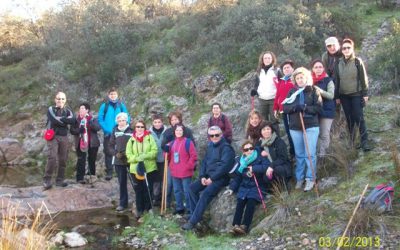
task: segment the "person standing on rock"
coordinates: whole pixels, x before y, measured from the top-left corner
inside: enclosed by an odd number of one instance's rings
[[[164,133],[164,137],[161,146],[164,152],[168,151],[164,147],[173,140],[174,140],[175,136],[173,131],[173,127],[178,124],[184,125],[183,124],[183,120],[182,113],[177,111],[173,111],[169,113],[168,118],[170,126]],[[167,207],[171,207],[172,197],[173,185],[170,171],[168,171],[167,188]],[[195,142],[192,131],[191,129],[185,126],[184,127],[183,136],[190,139],[195,145]]]
[[[275,97],[273,111],[274,109],[274,115],[277,120],[279,120],[281,113],[282,115],[283,121],[286,133],[287,133],[290,149],[290,153],[293,159],[294,155],[294,147],[292,139],[290,135],[289,128],[289,123],[287,114],[283,113],[283,107],[282,102],[287,96],[289,91],[295,87],[291,80],[291,76],[294,70],[294,62],[291,60],[286,60],[281,64],[281,68],[283,72],[284,76],[279,79],[277,86],[277,92]]]
[[[87,174],[91,177],[96,175],[96,161],[98,150],[100,143],[97,133],[101,128],[97,120],[90,112],[90,105],[87,103],[81,103],[79,106],[79,111],[74,123],[71,126],[70,131],[73,136],[74,134],[75,147],[77,156],[76,171],[76,178],[77,182],[81,184],[85,184],[84,175]],[[86,161],[88,161],[88,171],[86,174],[85,171]]]
[[[330,37],[325,40],[326,51],[322,54],[322,62],[324,66],[325,70],[329,77],[334,78],[335,74],[335,66],[339,59],[343,56],[341,51],[340,49],[340,45],[338,39],[335,37]]]
[[[256,110],[253,110],[249,113],[248,118],[246,125],[246,134],[245,139],[252,141],[254,143],[258,143],[256,142],[260,139],[261,133],[261,127],[260,127],[263,121],[261,114]]]
[[[230,177],[229,176],[229,172],[234,163],[235,153],[232,147],[222,136],[222,130],[217,126],[213,126],[208,129],[208,134],[210,141],[208,144],[205,155],[201,164],[198,180],[193,182],[190,187],[190,205],[191,215],[187,223],[182,226],[182,229],[187,230],[192,230],[197,223],[201,221],[204,212],[209,204],[222,188],[229,184]]]
[[[241,149],[242,151],[242,156],[240,157],[239,164],[235,172],[235,176],[230,183],[229,189],[224,192],[225,195],[230,195],[234,192],[237,192],[237,203],[233,221],[232,223],[232,227],[229,232],[234,235],[243,235],[249,232],[250,227],[257,204],[261,203],[263,198],[259,196],[266,192],[266,186],[263,182],[263,177],[269,166],[270,162],[267,157],[263,157],[251,141],[245,141],[242,145]],[[256,183],[255,177],[257,179]]]
[[[351,138],[349,139],[353,145],[356,135],[355,127],[359,128],[361,142],[360,147],[366,152],[372,149],[370,145],[368,145],[368,135],[366,125],[364,118],[364,108],[368,101],[368,76],[365,67],[361,58],[355,56],[354,47],[354,42],[350,39],[343,39],[342,49],[343,57],[338,62],[335,69],[335,95],[336,103],[342,105],[346,118],[347,123]]]
[[[66,106],[66,95],[62,92],[58,92],[55,97],[55,106],[48,107],[47,116],[47,121],[48,127],[54,130],[54,136],[51,140],[47,141],[47,158],[48,158],[43,179],[43,187],[45,191],[52,187],[52,176],[55,171],[57,172],[56,182],[56,186],[65,187],[69,184],[64,181],[66,164],[68,156],[68,148],[69,144],[68,137],[68,125],[75,123],[75,118],[71,109]]]
[[[323,158],[326,154],[329,147],[330,141],[330,132],[331,126],[335,116],[335,112],[336,108],[334,99],[335,87],[334,83],[331,77],[329,77],[325,71],[322,61],[317,59],[313,61],[311,65],[313,82],[314,86],[322,97],[323,102],[322,109],[319,115],[320,134],[319,135],[319,156]]]
[[[154,199],[153,203],[155,206],[159,206],[161,202],[162,197],[161,196],[161,192],[163,183],[164,167],[164,154],[161,147],[162,142],[164,138],[164,134],[166,130],[166,129],[163,123],[163,117],[160,115],[154,115],[152,120],[152,126],[149,130],[151,133],[157,145],[158,150],[156,163],[157,165],[157,172],[153,185],[153,193]]]
[[[209,120],[208,123],[208,129],[212,126],[219,126],[223,132],[224,137],[228,143],[232,143],[232,125],[230,121],[226,115],[222,113],[222,108],[221,104],[216,102],[212,104],[212,115]]]
[[[105,102],[101,104],[99,111],[98,118],[99,123],[104,133],[103,149],[105,161],[106,171],[106,175],[105,179],[108,181],[112,179],[113,174],[112,155],[108,154],[109,143],[111,135],[113,129],[116,125],[116,117],[118,113],[124,112],[129,114],[126,107],[124,103],[119,100],[118,95],[116,88],[111,88],[108,92],[108,98]],[[128,116],[128,125],[130,119]]]
[[[197,153],[194,144],[190,139],[183,136],[184,126],[180,124],[176,124],[173,128],[175,136],[175,139],[168,144],[168,155],[169,165],[171,173],[176,204],[174,214],[181,214],[181,215],[185,213],[185,208],[190,213],[189,200],[189,191],[197,160]],[[184,196],[186,207],[183,201]]]
[[[152,193],[153,181],[155,177],[157,168],[156,162],[157,152],[157,145],[151,133],[146,129],[146,125],[143,119],[140,119],[135,122],[134,131],[132,136],[127,143],[126,150],[127,161],[130,165],[130,172],[132,175],[134,183],[134,188],[136,199],[136,216],[138,220],[145,211],[152,209]]]
[[[274,100],[276,96],[277,90],[276,86],[281,73],[277,66],[277,62],[276,57],[274,53],[270,51],[266,51],[260,55],[257,69],[257,76],[256,81],[254,87],[251,91],[251,96],[253,97],[257,95],[259,98],[259,109],[261,113],[265,120],[270,121],[276,126],[276,131],[279,131],[278,121],[276,119],[273,112]]]
[[[318,117],[321,107],[322,98],[318,94],[316,88],[312,86],[311,74],[307,69],[300,67],[295,70],[292,76],[292,80],[297,86],[288,93],[288,97],[284,101],[284,112],[289,115],[289,121],[290,133],[292,137],[295,149],[296,163],[296,168],[295,172],[297,181],[295,189],[301,189],[305,179],[306,183],[304,190],[306,192],[312,190],[315,184],[317,169],[317,156],[316,154],[319,131],[319,122]],[[305,133],[307,138],[307,143],[305,143]],[[312,159],[310,163],[309,157]]]
[[[128,121],[128,114],[121,111],[116,117],[117,126],[113,130],[111,136],[108,150],[110,155],[113,155],[113,165],[115,166],[115,170],[117,174],[119,185],[119,190],[120,194],[119,199],[119,204],[116,209],[117,212],[121,212],[125,210],[128,206],[128,197],[127,180],[129,172],[129,165],[127,161],[126,151],[126,147],[127,143],[133,134],[133,129],[129,126]]]

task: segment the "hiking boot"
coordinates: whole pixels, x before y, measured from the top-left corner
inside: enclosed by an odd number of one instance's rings
[[[48,183],[43,183],[43,191],[44,191],[48,190],[52,188],[52,185]]]
[[[181,228],[184,230],[187,230],[188,231],[193,229],[195,225],[190,222],[185,223]]]
[[[78,180],[77,182],[80,184],[86,184],[86,181],[84,180]]]
[[[369,143],[365,142],[363,143],[362,143],[361,147],[364,152],[368,152],[372,150],[373,148]]]
[[[173,215],[178,215],[176,214],[182,215],[186,212],[185,211],[184,209],[180,210],[175,210],[173,213]]]
[[[112,179],[112,175],[106,175],[105,179],[106,181],[110,181]]]
[[[295,190],[296,188],[297,190],[302,188],[304,181],[305,180],[300,180],[299,182],[298,180],[295,186]]]
[[[117,212],[123,212],[125,209],[126,208],[122,206],[118,206],[116,209]]]
[[[307,180],[306,179],[306,184],[304,190],[304,192],[307,192],[313,189],[315,183],[313,182],[315,181]]]
[[[239,229],[239,225],[236,225],[232,226],[232,227],[229,231],[229,233],[233,235],[237,235],[236,231],[237,229],[238,227]]]
[[[234,232],[235,231],[237,235],[245,235],[247,232],[247,226],[245,225],[241,225],[238,227],[234,228]]]
[[[67,187],[68,185],[68,183],[64,182],[59,182],[61,183],[56,183],[56,186],[61,187]]]

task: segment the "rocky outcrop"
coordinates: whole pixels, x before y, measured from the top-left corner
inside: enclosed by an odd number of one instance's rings
[[[10,163],[19,157],[23,154],[23,151],[22,146],[17,139],[9,138],[5,138],[0,140],[0,164],[4,165],[5,164]]]
[[[224,83],[225,79],[225,78],[221,73],[217,72],[216,72],[209,75],[199,77],[194,80],[193,85],[197,94],[206,99],[207,100],[211,99],[220,89],[220,86]]]

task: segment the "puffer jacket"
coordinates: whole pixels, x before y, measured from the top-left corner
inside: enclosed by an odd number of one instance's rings
[[[127,160],[130,165],[130,173],[137,174],[137,165],[139,162],[139,158],[138,160],[139,155],[143,153],[144,157],[144,161],[145,169],[146,173],[149,173],[153,171],[157,170],[156,160],[157,152],[157,146],[155,141],[153,137],[149,131],[145,131],[145,136],[144,134],[143,142],[139,142],[136,138],[132,136],[129,140],[126,147],[126,152]]]

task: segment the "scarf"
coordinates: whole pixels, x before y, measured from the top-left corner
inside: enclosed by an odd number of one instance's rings
[[[138,137],[136,134],[136,132],[133,133],[132,137],[136,139],[138,142],[142,143],[145,136],[149,135],[151,133],[147,130],[145,130],[142,136]]]
[[[269,150],[269,146],[271,146],[274,142],[276,140],[277,136],[275,132],[273,132],[270,138],[266,139],[261,139],[261,145],[263,148],[268,154],[268,158],[271,163],[273,162],[273,161],[270,154]]]
[[[313,84],[315,85],[317,84],[326,77],[327,77],[326,71],[325,73],[324,71],[321,75],[317,76],[316,75],[313,71],[312,74]]]
[[[129,124],[125,125],[125,126],[121,128],[118,126],[118,129],[123,132],[129,127]]]
[[[268,65],[266,65],[261,68],[264,69],[265,73],[267,73],[267,72],[272,66],[272,64]]]
[[[87,131],[88,142],[90,142],[90,137],[91,131],[89,123],[90,120],[91,122],[92,116],[88,114],[86,117],[86,120],[85,127]],[[82,123],[80,122],[85,118],[81,118],[78,114],[77,117],[78,124]]]
[[[288,104],[290,104],[294,102],[297,96],[298,95],[303,92],[304,88],[305,87],[301,88],[300,88],[289,97],[284,99],[284,100],[281,104],[283,105],[287,103]]]
[[[281,79],[285,81],[288,81],[291,77],[291,75],[286,75],[281,78]]]
[[[261,123],[263,122],[261,122],[255,127],[250,124],[249,123],[247,131],[247,135],[246,137],[252,140],[255,142],[259,140],[261,133]]]
[[[249,164],[256,160],[258,155],[256,150],[254,150],[251,155],[247,156],[246,156],[243,154],[240,159],[240,166],[238,170],[241,173],[243,173],[243,170],[247,168]]]
[[[156,129],[153,125],[152,130],[152,131],[158,135],[159,135],[163,132],[164,128],[163,124],[160,128],[161,129]]]
[[[118,98],[115,100],[111,100],[109,97],[108,99],[111,104],[115,104],[118,103],[119,99]]]

